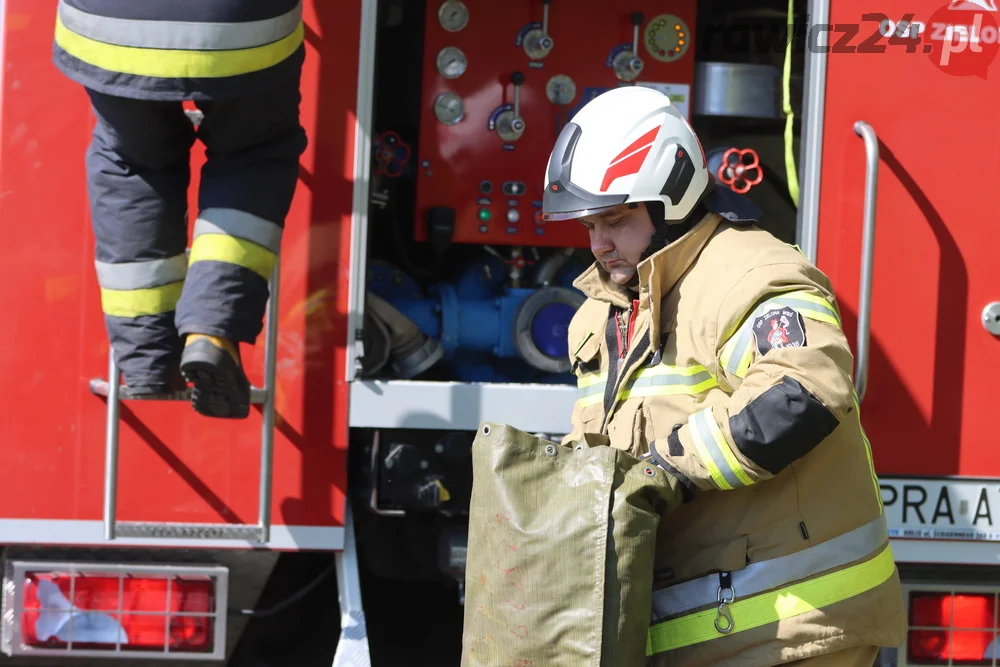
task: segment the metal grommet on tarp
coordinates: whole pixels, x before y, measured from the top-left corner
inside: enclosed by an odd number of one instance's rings
[[[489,424],[484,424],[482,428],[484,436],[489,436],[491,432],[491,428]]]
[[[549,456],[554,456],[558,453],[555,445],[550,444],[545,446],[544,451]]]
[[[656,475],[655,471],[656,470],[651,467],[647,466],[644,470],[644,473],[651,477]]]

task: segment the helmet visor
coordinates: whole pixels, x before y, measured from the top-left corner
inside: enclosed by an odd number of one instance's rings
[[[546,222],[550,222],[574,220],[591,215],[594,215],[612,209],[620,205],[620,203],[616,203],[611,205],[599,206],[573,211],[562,211],[542,212],[541,219]]]

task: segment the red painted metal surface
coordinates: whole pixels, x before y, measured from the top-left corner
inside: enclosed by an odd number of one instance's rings
[[[1000,339],[985,331],[980,316],[985,305],[1000,298],[996,253],[1000,240],[993,197],[996,187],[996,154],[1000,141],[996,110],[1000,104],[1000,65],[993,64],[986,80],[937,66],[923,50],[938,29],[928,19],[946,2],[889,0],[878,9],[896,22],[909,13],[927,26],[917,47],[908,53],[905,43],[881,40],[885,53],[831,53],[827,73],[819,231],[818,265],[833,279],[844,315],[844,324],[854,345],[859,298],[865,175],[865,146],[853,129],[857,120],[867,121],[878,134],[880,155],[871,322],[871,356],[868,389],[860,410],[873,446],[878,472],[885,475],[934,475],[1000,476],[1000,450],[997,446],[997,382],[1000,377]],[[871,6],[857,0],[833,1],[830,24],[855,24]],[[855,49],[879,27],[875,21],[864,21],[850,48]],[[974,11],[949,12],[951,20],[974,19]]]
[[[104,471],[105,401],[87,391],[90,378],[106,376],[108,351],[94,270],[83,158],[93,121],[83,90],[60,74],[50,63],[56,0],[7,0],[0,151],[0,214],[5,231],[0,264],[0,379],[0,439],[4,476],[0,518],[101,520]],[[360,4],[305,1],[308,52],[303,78],[302,120],[311,142],[301,161],[301,179],[283,239],[276,408],[279,421],[274,446],[273,517],[274,525],[342,526],[347,442],[347,388],[344,377]],[[120,444],[118,520],[256,523],[261,415],[258,409],[240,423],[197,416],[187,403],[153,403],[123,402]],[[261,387],[264,355],[263,333],[256,344],[242,350],[252,382]],[[192,212],[202,154],[195,149]]]
[[[443,28],[438,15],[442,2],[427,2],[421,118],[417,161],[418,192],[414,237],[419,241],[428,239],[426,212],[433,207],[455,208],[454,242],[546,246],[588,246],[585,228],[574,222],[540,224],[536,217],[540,210],[546,162],[559,131],[580,106],[605,90],[622,84],[608,63],[616,47],[633,45],[632,12],[642,12],[638,47],[645,66],[636,83],[692,84],[694,65],[692,30],[695,24],[695,0],[685,0],[667,5],[655,0],[640,0],[627,4],[600,2],[551,2],[547,30],[554,43],[549,55],[533,62],[522,46],[522,31],[543,20],[543,4],[538,0],[516,0],[496,3],[469,3],[468,26],[454,33]],[[506,143],[491,127],[491,118],[504,104],[513,106],[515,88],[510,79],[515,71],[524,74],[518,104],[525,126],[521,139]],[[461,121],[451,126],[440,123],[434,113],[435,99],[450,91],[464,99],[465,114]],[[444,78],[436,65],[439,52],[448,46],[460,48],[468,60],[467,70],[455,79]],[[675,25],[681,25],[685,51],[672,63],[654,59],[647,47],[651,35],[659,51],[663,36],[672,33],[670,45],[678,45]],[[546,95],[546,86],[553,75],[568,75],[575,83],[575,95],[568,104],[554,104]],[[514,197],[501,193],[504,182],[519,182],[527,189]],[[483,180],[492,183],[492,191],[486,195],[479,189]],[[517,210],[518,221],[508,223],[507,210]],[[489,220],[479,219],[481,209],[489,212]]]

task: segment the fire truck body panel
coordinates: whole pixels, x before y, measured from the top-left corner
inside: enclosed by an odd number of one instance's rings
[[[107,378],[107,344],[95,274],[83,158],[94,121],[84,91],[50,65],[56,2],[9,0],[5,3],[0,210],[6,232],[0,312],[4,312],[0,373],[7,383],[0,433],[5,462],[4,502],[0,506],[0,543],[101,545],[105,468],[106,400],[87,390],[91,378]],[[366,134],[357,135],[361,2],[331,8],[305,2],[307,56],[303,76],[302,122],[309,136],[300,183],[285,229],[280,279],[271,516],[274,524],[268,547],[286,550],[342,548],[347,436],[346,346],[352,245],[357,174],[368,162],[354,159],[359,140],[364,155]],[[253,524],[257,519],[263,413],[259,405],[245,422],[235,423],[201,418],[184,402],[122,401],[116,502],[118,521]],[[164,538],[151,540],[122,537],[120,542],[156,546],[244,547],[247,541]],[[263,387],[264,334],[257,345],[243,347],[244,362],[254,386]],[[198,171],[204,159],[202,145],[195,143],[190,210],[196,212]]]
[[[996,449],[994,380],[1000,376],[1000,342],[983,315],[990,304],[1000,300],[992,250],[1000,239],[987,198],[996,170],[980,162],[1000,135],[994,117],[1000,91],[992,80],[941,67],[940,40],[946,26],[972,24],[976,12],[966,9],[942,10],[942,3],[928,1],[915,3],[892,2],[871,14],[861,2],[812,2],[814,23],[837,26],[828,35],[828,49],[808,52],[814,85],[808,88],[807,112],[821,108],[822,116],[810,115],[805,122],[819,125],[805,130],[800,238],[804,250],[833,281],[865,391],[859,409],[872,446],[892,538],[895,555],[899,562],[977,563],[996,564],[1000,555],[1000,450]],[[977,66],[971,48],[951,56],[963,68]],[[866,243],[866,197],[873,203],[872,244]],[[860,30],[847,48],[835,46],[861,18]],[[868,125],[874,141],[866,142],[859,122]],[[865,47],[868,36],[881,38],[877,45]],[[906,39],[887,39],[892,30]],[[979,48],[996,48],[984,40]],[[910,34],[923,33],[918,42]]]
[[[249,525],[257,523],[268,409],[258,403],[244,423],[199,418],[185,402],[121,401],[117,478],[108,478],[108,397],[94,394],[92,379],[108,379],[108,348],[94,266],[83,158],[94,122],[84,92],[50,66],[56,0],[0,0],[0,218],[5,224],[1,278],[0,376],[5,382],[0,439],[4,460],[0,547],[44,562],[47,552],[98,554],[116,564],[119,552],[167,561],[195,546],[205,561],[256,568],[252,549],[337,551],[345,625],[365,637],[351,515],[365,536],[365,566],[382,578],[442,580],[461,599],[464,576],[463,500],[469,492],[465,442],[484,419],[555,437],[567,432],[577,389],[565,375],[531,372],[509,382],[519,356],[506,353],[528,295],[565,283],[556,267],[544,284],[518,282],[558,264],[559,244],[587,245],[580,233],[541,225],[536,218],[541,170],[554,136],[585,98],[618,84],[634,34],[648,56],[638,81],[674,91],[710,152],[753,144],[772,166],[783,159],[782,113],[735,119],[705,108],[708,69],[692,67],[701,37],[693,1],[667,11],[646,0],[626,9],[595,2],[594,14],[566,18],[564,3],[519,2],[502,10],[449,0],[363,0],[344,4],[304,0],[307,54],[302,86],[302,122],[310,138],[281,251],[277,326],[269,540],[170,537],[106,539],[108,488],[114,483],[117,521]],[[809,33],[836,25],[806,48],[799,168],[801,198],[797,211],[772,170],[749,196],[767,203],[763,225],[801,248],[834,282],[844,326],[858,360],[862,419],[872,444],[894,551],[910,596],[938,595],[944,605],[960,587],[985,605],[1000,588],[1000,504],[1000,461],[992,426],[1000,358],[998,285],[990,254],[999,239],[988,202],[999,88],[986,79],[943,71],[923,52],[926,40],[887,42],[871,33],[914,21],[933,32],[935,23],[960,25],[962,11],[892,0],[876,15],[858,0],[809,0]],[[430,333],[421,353],[445,363],[408,377],[372,320],[372,295],[383,298]],[[251,380],[268,392],[265,334],[242,352]],[[251,593],[233,585],[232,604],[253,606],[262,582]],[[190,207],[194,213],[202,150],[195,144]],[[524,136],[510,123],[516,97],[526,110]],[[538,34],[550,25],[556,51],[548,61]],[[421,262],[406,253],[410,237],[420,241]],[[37,561],[22,560],[14,568],[19,576]],[[635,34],[633,9],[647,12]],[[837,41],[859,25],[847,49]],[[543,253],[521,252],[535,238]]]

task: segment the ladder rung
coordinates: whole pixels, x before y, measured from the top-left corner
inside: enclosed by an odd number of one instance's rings
[[[246,540],[256,542],[266,542],[266,530],[261,526],[241,524],[179,523],[144,522],[115,522],[114,527],[114,532],[117,537],[131,538],[190,539],[213,539]]]
[[[132,388],[122,384],[119,388],[118,400],[148,401],[191,401],[191,388],[166,394],[144,395],[136,396],[132,394]],[[110,386],[107,380],[100,378],[95,378],[90,381],[90,391],[97,396],[107,397],[110,392]],[[256,387],[251,387],[250,401],[254,404],[263,404],[266,400],[266,390]]]

